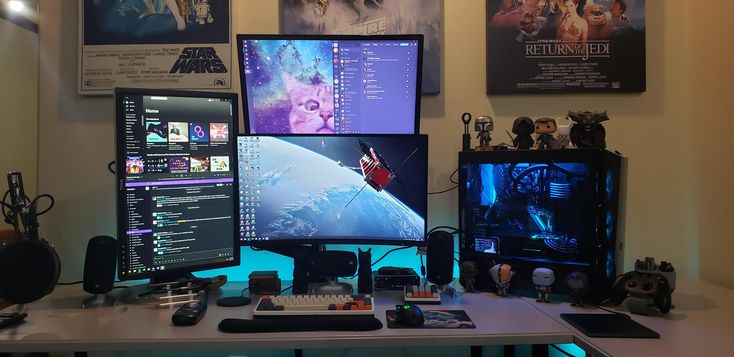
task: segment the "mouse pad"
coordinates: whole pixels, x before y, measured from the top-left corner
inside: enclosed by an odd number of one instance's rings
[[[560,314],[561,318],[589,337],[626,338],[661,338],[658,333],[644,326],[633,320],[627,314],[592,314],[574,313],[572,314]]]
[[[397,323],[396,318],[395,310],[386,310],[387,327],[396,329],[407,328],[413,329],[416,328],[444,328],[448,329],[465,328],[474,328],[476,327],[464,310],[431,310],[423,311],[424,319],[424,326],[414,327],[404,326]]]

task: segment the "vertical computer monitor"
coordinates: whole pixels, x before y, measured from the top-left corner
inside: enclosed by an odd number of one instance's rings
[[[415,134],[419,132],[421,78],[423,45],[423,35],[344,36],[340,35],[237,35],[241,88],[243,99],[245,133],[265,135],[274,134]]]
[[[426,135],[377,135],[367,136],[339,135],[295,136],[238,136],[240,238],[243,245],[255,245],[271,243],[303,243],[320,244],[327,243],[417,245],[424,243],[427,209],[428,146]]]
[[[144,89],[119,89],[115,91],[116,113],[116,131],[117,221],[119,248],[119,275],[122,280],[145,278],[159,280],[196,271],[239,264],[237,209],[236,205],[237,185],[236,177],[237,167],[235,143],[237,132],[237,95],[230,93],[196,92]]]

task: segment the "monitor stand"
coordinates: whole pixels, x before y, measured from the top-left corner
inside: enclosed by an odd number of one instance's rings
[[[94,308],[108,306],[116,306],[118,303],[118,299],[115,297],[107,294],[108,293],[96,294],[85,299],[83,301],[80,308],[86,309],[90,308]]]
[[[119,299],[127,303],[131,303],[135,304],[156,301],[155,294],[168,290],[172,288],[177,288],[186,291],[188,286],[192,290],[197,290],[200,284],[211,283],[217,279],[199,278],[195,277],[191,272],[178,272],[174,273],[166,272],[159,272],[146,283],[131,286],[125,289],[120,295]]]
[[[200,278],[195,277],[192,273],[188,272],[181,273],[181,272],[174,273],[166,272],[160,272],[150,279],[149,285],[158,286],[168,284],[193,282]]]
[[[351,294],[352,288],[350,284],[337,281],[338,277],[323,277],[311,275],[307,267],[307,263],[310,256],[326,250],[324,244],[303,245],[305,244],[294,245],[271,243],[266,243],[253,246],[255,248],[269,251],[278,254],[290,257],[294,259],[293,280],[292,294],[305,294],[309,293],[322,294]],[[327,291],[333,291],[333,293],[327,293]]]
[[[323,295],[349,295],[353,294],[353,288],[351,284],[344,282],[338,282],[338,277],[327,277],[328,282],[318,283],[313,283],[309,284],[309,290],[312,294]]]

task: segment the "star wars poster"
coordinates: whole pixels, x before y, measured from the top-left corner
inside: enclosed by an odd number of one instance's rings
[[[111,94],[115,87],[185,89],[231,89],[231,12],[229,0],[80,0],[80,23],[79,94]]]
[[[441,0],[280,0],[280,25],[281,33],[288,34],[343,34],[364,35],[387,34],[424,34],[424,46],[422,80],[422,94],[438,94],[440,90],[440,59],[442,8]]]
[[[646,88],[645,57],[645,0],[487,0],[487,94],[523,93],[643,92]]]

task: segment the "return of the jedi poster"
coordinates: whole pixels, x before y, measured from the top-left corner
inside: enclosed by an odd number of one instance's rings
[[[529,93],[642,92],[646,89],[645,54],[645,0],[487,0],[487,94]]]

